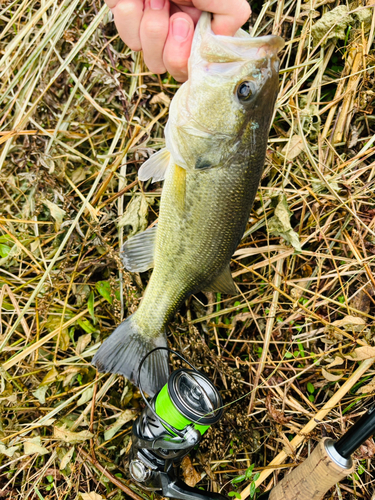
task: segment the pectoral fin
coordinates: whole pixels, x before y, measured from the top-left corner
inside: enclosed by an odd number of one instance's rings
[[[153,182],[164,180],[166,171],[170,162],[170,152],[165,147],[159,151],[155,153],[147,160],[143,164],[140,168],[138,172],[138,178],[142,181],[148,181],[151,177]]]
[[[238,290],[234,281],[232,277],[229,264],[226,269],[207,287],[206,286],[204,291],[211,292],[224,293],[230,295],[238,295]]]
[[[154,266],[154,252],[157,233],[157,225],[156,225],[132,237],[122,246],[120,254],[125,268],[132,272],[144,272]]]

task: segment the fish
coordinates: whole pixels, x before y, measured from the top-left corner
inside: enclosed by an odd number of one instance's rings
[[[164,181],[160,203],[158,223],[127,240],[120,251],[125,268],[132,272],[144,272],[154,267],[139,308],[121,323],[103,343],[93,358],[93,363],[99,371],[122,374],[152,397],[168,380],[168,361],[166,327],[186,298],[200,291],[239,294],[230,272],[230,260],[244,233],[263,171],[269,131],[278,90],[279,51],[284,47],[284,40],[276,35],[252,37],[241,28],[233,37],[216,35],[211,28],[211,14],[203,12],[197,24],[188,65],[188,79],[178,90],[172,100],[165,132],[165,147],[152,155],[139,169],[138,178],[142,181]]]

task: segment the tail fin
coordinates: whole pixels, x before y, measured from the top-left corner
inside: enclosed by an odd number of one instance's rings
[[[156,347],[168,347],[164,333],[157,338],[149,338],[141,335],[134,319],[134,315],[131,315],[117,327],[115,331],[106,339],[94,357],[92,363],[101,372],[109,372],[121,374],[137,385],[138,379],[139,365],[146,354]],[[151,354],[146,360],[142,367],[140,377],[142,389],[151,396],[155,394],[164,386],[168,378],[168,362],[167,351],[163,350],[159,350]]]

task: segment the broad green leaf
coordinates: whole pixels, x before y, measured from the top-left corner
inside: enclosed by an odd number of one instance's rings
[[[255,482],[252,482],[250,486],[250,498],[253,498],[255,494],[256,486]]]
[[[246,475],[241,475],[239,476],[238,476],[232,479],[231,482],[233,484],[237,484],[242,482],[247,478]]]
[[[95,299],[93,290],[92,292],[91,290],[89,297],[88,298],[87,306],[92,319],[95,324],[95,320],[96,322],[94,311],[94,299]]]
[[[85,319],[86,320],[78,319],[77,322],[82,329],[87,333],[93,333],[97,330],[95,328],[89,320]]]
[[[315,388],[313,384],[310,382],[308,382],[306,387],[307,387],[308,392],[312,394],[315,392]]]
[[[112,306],[113,300],[111,296],[111,286],[109,282],[107,281],[100,281],[96,283],[96,288],[99,294],[103,296]]]
[[[0,244],[0,257],[5,258],[3,257],[7,257],[10,252],[11,248],[9,246],[2,244]]]
[[[233,497],[233,496],[237,498],[237,499],[241,499],[241,495],[237,492],[236,491],[232,491],[228,493],[228,496]]]
[[[1,236],[0,237],[0,243],[5,243],[12,240],[12,238],[8,235],[3,235]]]
[[[253,465],[250,465],[247,469],[245,473],[246,477],[246,479],[250,479],[252,475],[252,474],[255,464],[251,464]]]

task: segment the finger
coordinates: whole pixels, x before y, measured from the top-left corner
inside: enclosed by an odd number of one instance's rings
[[[193,5],[193,1],[191,0],[173,0],[173,3],[180,6],[188,6],[192,7]]]
[[[188,3],[191,5],[176,4],[176,2],[172,2],[174,3],[171,3],[170,12],[171,15],[178,12],[184,12],[188,14],[192,19],[194,23],[194,25],[196,25],[198,21],[201,14],[201,11],[192,6],[191,2]]]
[[[116,27],[122,40],[127,44],[129,48],[135,51],[141,50],[140,29],[141,20],[143,15],[143,0],[106,0],[108,5],[112,10]],[[110,2],[116,6],[110,7]]]
[[[188,74],[188,61],[190,54],[191,46],[194,33],[194,25],[193,21],[189,15],[180,11],[171,16],[168,37],[164,49],[164,63],[169,73],[178,81],[182,82],[187,80]]]
[[[166,68],[163,62],[163,51],[166,39],[167,39],[169,26],[169,0],[146,0],[144,12],[141,23],[140,34],[145,63],[152,72],[157,73],[164,73]]]
[[[233,36],[236,32],[249,18],[251,14],[251,9],[247,0],[192,0],[195,7],[200,10],[213,13],[212,29],[215,34],[229,36]]]
[[[117,4],[120,1],[118,0],[105,0],[106,5],[112,10]]]

